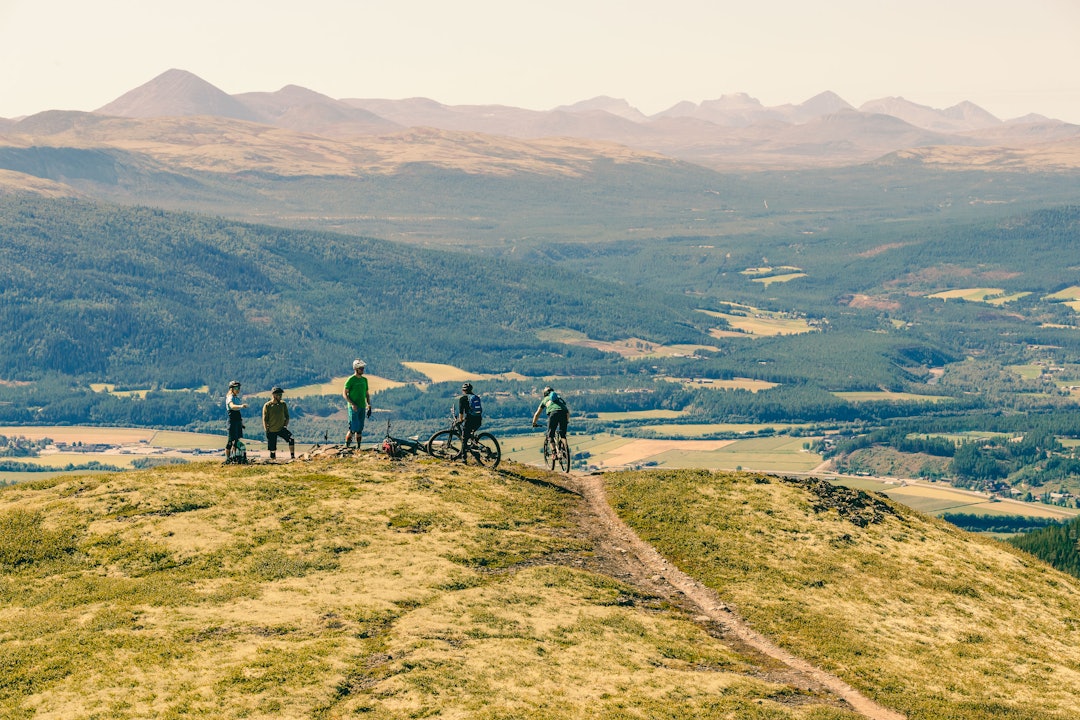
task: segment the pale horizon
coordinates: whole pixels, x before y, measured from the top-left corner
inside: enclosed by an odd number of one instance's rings
[[[95,110],[170,69],[186,70],[230,94],[273,91],[294,84],[336,98],[428,98],[447,105],[504,105],[542,111],[603,96],[621,99],[651,116],[684,101],[698,103],[744,92],[768,107],[802,102],[830,90],[855,107],[890,96],[942,110],[968,100],[1004,121],[1032,113],[1080,124],[1080,84],[1071,71],[1080,65],[1080,4],[1072,0],[896,1],[829,0],[815,5],[789,0],[749,8],[742,3],[674,0],[661,6],[641,0],[553,0],[542,7],[485,0],[465,0],[457,4],[412,0],[389,4],[342,0],[314,0],[302,9],[281,0],[193,1],[173,7],[127,0],[105,0],[91,4],[62,0],[0,0],[0,117],[15,118],[49,110]]]

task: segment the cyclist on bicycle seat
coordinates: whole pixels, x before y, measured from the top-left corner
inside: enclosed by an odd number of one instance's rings
[[[458,398],[454,415],[455,421],[461,422],[462,448],[460,457],[467,465],[468,459],[467,451],[474,433],[482,426],[482,404],[479,396],[473,393],[473,385],[467,382],[462,385],[462,395]]]
[[[532,426],[537,427],[540,413],[546,410],[548,421],[547,435],[554,441],[558,437],[565,438],[567,433],[569,412],[566,402],[550,386],[544,388],[541,401],[532,418]]]

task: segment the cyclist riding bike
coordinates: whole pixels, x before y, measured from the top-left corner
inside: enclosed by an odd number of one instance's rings
[[[547,435],[553,445],[559,438],[566,439],[569,414],[567,403],[550,386],[544,388],[541,401],[532,418],[532,426],[537,427],[540,414],[546,410],[548,423]]]

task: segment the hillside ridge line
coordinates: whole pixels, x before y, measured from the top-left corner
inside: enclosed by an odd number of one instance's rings
[[[600,476],[574,476],[570,479],[573,490],[581,495],[604,525],[598,531],[626,544],[644,566],[659,575],[700,609],[703,615],[721,624],[747,645],[813,679],[845,701],[857,712],[872,720],[907,720],[905,715],[880,705],[833,674],[785,650],[754,630],[712,590],[677,568],[619,518],[609,502]]]

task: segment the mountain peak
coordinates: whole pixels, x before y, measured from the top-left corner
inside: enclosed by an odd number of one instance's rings
[[[868,101],[858,108],[860,112],[890,115],[901,119],[917,127],[936,131],[955,132],[963,132],[991,127],[1002,124],[999,119],[971,102],[965,101],[945,110],[940,110],[895,96]]]
[[[208,115],[245,120],[256,120],[251,111],[228,94],[190,72],[179,69],[170,69],[95,111],[100,114],[135,118]]]
[[[981,126],[993,126],[1001,123],[1001,120],[977,105],[969,101],[963,101],[942,111],[942,114],[950,118]]]
[[[591,99],[578,102],[571,105],[559,106],[554,110],[575,113],[601,111],[635,121],[641,121],[645,119],[645,115],[636,108],[632,106],[624,99],[615,98],[608,96],[599,96]]]

